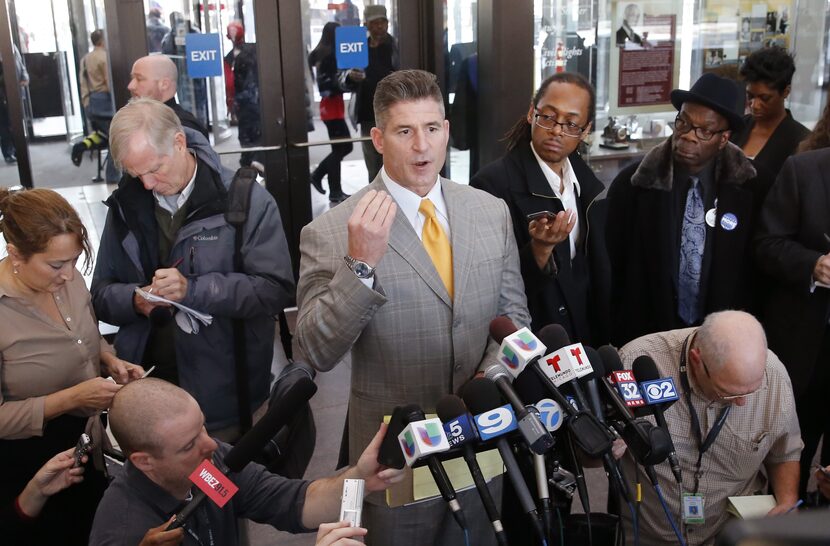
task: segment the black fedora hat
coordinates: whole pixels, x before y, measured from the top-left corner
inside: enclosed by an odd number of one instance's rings
[[[741,98],[741,93],[738,87],[733,81],[716,75],[712,73],[706,73],[699,78],[689,91],[676,89],[670,93],[671,102],[679,112],[684,102],[693,102],[710,108],[726,118],[732,131],[739,131],[744,127],[743,116],[736,110]]]

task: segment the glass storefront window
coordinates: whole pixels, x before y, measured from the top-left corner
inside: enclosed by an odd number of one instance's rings
[[[688,88],[704,73],[711,72],[740,81],[739,69],[746,56],[763,46],[780,45],[795,53],[796,71],[788,104],[795,118],[810,128],[821,115],[827,82],[828,16],[830,3],[826,0],[731,0],[534,0],[535,41],[535,83],[537,87],[545,77],[560,71],[578,72],[590,80],[597,90],[597,118],[586,150],[594,163],[612,155],[615,162],[607,171],[615,171],[621,161],[640,155],[671,133],[670,124],[676,114],[667,96],[672,88]],[[617,146],[613,153],[599,144]]]

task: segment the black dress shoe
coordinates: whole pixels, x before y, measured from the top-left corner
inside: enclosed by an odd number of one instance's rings
[[[311,176],[310,177],[310,182],[313,187],[321,194],[325,194],[326,192],[322,185],[322,181],[320,180],[316,180],[313,175]]]
[[[17,158],[14,156],[8,156],[4,158],[6,163],[9,164],[13,164],[17,163]]]
[[[344,201],[350,197],[350,195],[342,192],[338,193],[340,194],[331,195],[330,198],[330,203],[333,204],[338,204]]]

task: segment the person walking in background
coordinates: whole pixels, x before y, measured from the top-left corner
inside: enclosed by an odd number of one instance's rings
[[[233,21],[227,25],[227,37],[233,44],[233,48],[225,57],[225,62],[232,72],[234,81],[233,110],[238,122],[238,137],[241,147],[250,147],[259,146],[261,142],[261,125],[258,80],[258,70],[256,44],[245,42],[245,30],[241,21]],[[264,168],[257,152],[242,152],[240,159],[240,166],[255,166],[262,172]]]
[[[309,54],[308,61],[310,68],[315,71],[317,85],[321,96],[320,107],[320,117],[326,126],[330,140],[347,138],[351,136],[345,120],[345,110],[342,91],[338,82],[338,72],[334,49],[335,41],[335,29],[341,25],[335,22],[329,22],[324,26],[320,40],[314,50]],[[310,183],[320,194],[326,194],[321,181],[327,175],[329,186],[329,200],[333,206],[349,197],[341,188],[341,160],[353,150],[352,143],[331,144],[332,150],[311,174]]]
[[[108,58],[105,43],[104,30],[97,29],[90,34],[90,40],[94,48],[81,59],[79,75],[79,83],[81,91],[81,100],[90,124],[89,140],[93,144],[103,145],[109,133],[109,128],[114,111],[109,80]],[[121,175],[107,156],[106,165],[106,183],[117,183]],[[73,146],[73,163],[77,158],[76,166],[80,165],[83,152],[90,148],[87,144],[87,138]],[[104,142],[99,141],[103,136]]]
[[[399,69],[398,51],[396,41],[388,32],[388,21],[386,7],[381,5],[368,5],[364,11],[364,20],[369,32],[369,61],[366,70],[351,69],[346,75],[345,82],[348,89],[354,92],[353,101],[355,110],[352,116],[352,108],[350,104],[350,115],[352,122],[360,124],[361,137],[369,137],[375,122],[373,102],[376,88],[379,82],[389,74]],[[370,141],[364,141],[361,145],[370,183],[375,180],[383,163],[383,158]]]
[[[2,64],[2,59],[0,56],[0,148],[7,164],[14,164],[17,162],[16,151],[11,132],[8,105],[8,99],[6,94],[5,81]],[[29,75],[22,57],[19,50],[15,44],[12,44],[13,51],[17,76],[20,86],[24,87],[28,85],[29,81]]]

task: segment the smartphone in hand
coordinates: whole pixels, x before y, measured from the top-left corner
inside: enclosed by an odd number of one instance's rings
[[[82,433],[79,438],[76,444],[75,449],[73,454],[74,462],[73,467],[76,468],[81,466],[83,456],[86,455],[92,446],[92,442],[90,438],[86,433]]]
[[[538,220],[542,218],[547,218],[551,222],[555,220],[556,214],[550,211],[540,211],[527,215],[528,222],[535,220]]]

